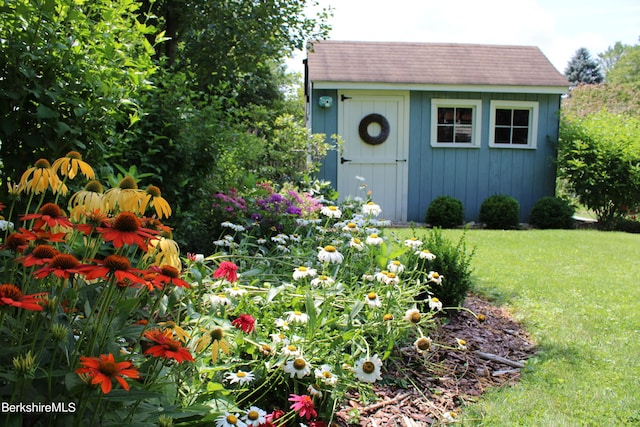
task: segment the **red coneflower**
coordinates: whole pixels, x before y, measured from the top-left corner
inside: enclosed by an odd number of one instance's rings
[[[28,214],[21,217],[22,222],[34,219],[37,220],[34,225],[34,229],[41,229],[45,224],[50,228],[57,226],[71,228],[72,225],[68,218],[64,216],[64,213],[58,205],[54,203],[46,203],[39,208],[39,213]]]
[[[238,266],[232,262],[227,261],[223,261],[215,271],[213,274],[213,278],[223,278],[232,283],[236,282],[238,279],[237,272]]]
[[[28,239],[23,233],[13,232],[7,236],[3,245],[2,244],[2,248],[6,248],[17,253],[23,253],[26,248],[27,248],[28,244]]]
[[[147,245],[146,240],[154,237],[155,231],[141,227],[141,220],[134,214],[130,212],[122,212],[112,220],[110,224],[106,224],[106,227],[98,227],[97,231],[102,234],[103,239],[107,242],[112,242],[115,248],[119,248],[126,244],[131,245],[135,244],[144,251],[147,251]]]
[[[189,284],[187,282],[180,278],[180,271],[176,268],[172,266],[168,265],[164,265],[161,267],[153,266],[149,267],[152,272],[156,273],[155,277],[152,280],[157,288],[161,288],[166,284],[170,283],[176,286],[181,287],[189,288]]]
[[[38,270],[33,273],[34,277],[41,279],[52,274],[58,277],[68,279],[73,274],[82,273],[82,269],[84,266],[80,263],[76,257],[70,254],[56,254],[51,260],[48,265]]]
[[[248,314],[242,314],[237,318],[232,321],[232,325],[246,333],[250,333],[254,331],[256,327],[255,324],[256,322],[254,317]]]
[[[139,378],[140,374],[130,361],[116,362],[112,353],[100,355],[99,357],[80,357],[82,367],[74,371],[79,375],[85,375],[91,378],[91,384],[100,384],[103,393],[108,394],[112,388],[112,380],[115,379],[125,390],[129,391],[129,384],[125,381],[124,377],[135,379]]]
[[[308,395],[302,395],[290,394],[289,401],[294,402],[289,408],[297,412],[300,417],[304,417],[308,420],[317,416],[317,412],[316,412],[312,398]]]
[[[64,242],[67,233],[63,232],[59,233],[52,233],[49,231],[34,228],[33,230],[29,230],[25,228],[20,228],[20,232],[28,241],[43,242]]]
[[[40,304],[43,296],[47,295],[47,293],[40,293],[28,295],[24,295],[18,287],[12,284],[0,284],[0,306],[4,305],[22,308],[27,310],[38,311],[42,311],[44,307]]]
[[[52,246],[46,244],[42,244],[35,247],[31,253],[23,257],[16,259],[20,262],[26,267],[30,267],[36,265],[43,265],[48,264],[53,257],[60,252]]]
[[[179,363],[186,361],[194,361],[193,357],[187,349],[183,348],[181,342],[173,339],[173,331],[170,329],[165,329],[164,332],[158,329],[154,329],[145,332],[144,337],[156,343],[156,344],[147,349],[144,353],[146,356],[148,354],[156,357],[160,357],[168,359],[172,359]]]
[[[145,280],[138,275],[144,272],[141,270],[130,267],[130,262],[128,258],[120,255],[113,254],[108,256],[103,260],[95,260],[93,261],[99,265],[90,265],[82,267],[81,270],[84,275],[86,280],[91,280],[99,278],[107,279],[111,276],[115,277],[118,282],[123,282],[126,278],[133,283],[144,284]]]

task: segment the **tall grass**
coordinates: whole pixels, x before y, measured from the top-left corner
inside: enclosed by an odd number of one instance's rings
[[[539,353],[527,363],[520,382],[514,386],[490,391],[477,403],[464,409],[463,424],[470,426],[610,426],[640,425],[640,235],[609,232],[566,230],[495,231],[485,230],[472,230],[467,233],[468,244],[477,248],[474,260],[475,291],[508,306],[539,344]],[[444,234],[452,239],[458,239],[460,231],[448,229]]]

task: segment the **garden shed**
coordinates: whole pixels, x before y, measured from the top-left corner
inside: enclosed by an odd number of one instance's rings
[[[477,220],[481,203],[492,194],[508,194],[520,202],[522,222],[526,220],[536,200],[555,193],[557,144],[561,95],[568,91],[568,82],[537,47],[524,46],[436,43],[318,41],[310,44],[305,62],[305,84],[308,124],[313,133],[339,134],[344,145],[325,156],[318,178],[330,181],[342,196],[363,196],[360,177],[364,178],[373,200],[382,206],[384,218],[392,220],[423,222],[427,208],[433,199],[442,195],[454,196],[463,203],[467,222]]]

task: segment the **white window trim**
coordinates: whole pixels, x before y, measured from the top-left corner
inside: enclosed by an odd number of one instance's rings
[[[527,101],[491,100],[490,105],[489,132],[489,147],[493,148],[516,149],[535,149],[537,145],[539,106],[539,102]],[[508,109],[530,109],[531,113],[528,138],[529,143],[527,145],[511,144],[495,144],[495,120],[496,110],[501,108]]]
[[[435,148],[480,148],[481,138],[482,101],[473,99],[441,99],[433,98],[431,101],[431,146]],[[472,123],[472,129],[471,142],[467,143],[437,143],[438,107],[461,107],[466,108],[471,107],[473,112]]]

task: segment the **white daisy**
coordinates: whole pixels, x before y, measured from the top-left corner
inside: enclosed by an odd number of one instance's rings
[[[262,409],[255,406],[251,406],[247,411],[243,418],[243,419],[249,427],[257,427],[267,422],[266,415],[267,417],[267,412]]]
[[[432,297],[430,296],[428,300],[428,303],[430,310],[434,310],[438,311],[442,310],[443,305],[441,301],[436,297]]]
[[[303,324],[308,322],[309,318],[309,316],[305,313],[301,312],[297,310],[293,310],[295,311],[290,311],[283,313],[288,316],[286,321],[293,323],[301,323]]]
[[[448,411],[442,414],[442,421],[446,423],[453,423],[457,422],[457,416],[455,412],[452,412]]]
[[[353,222],[349,222],[342,227],[342,231],[349,232],[356,232],[360,231],[360,230],[357,224]]]
[[[436,255],[435,255],[428,250],[427,249],[423,249],[425,250],[417,251],[414,253],[419,256],[420,259],[426,259],[430,261],[435,259],[436,257]]]
[[[238,372],[229,373],[224,377],[231,385],[236,383],[241,385],[246,384],[254,380],[256,378],[252,372],[248,372],[240,370],[236,371]]]
[[[298,357],[301,356],[301,350],[296,346],[292,344],[288,344],[282,348],[281,353],[286,356],[294,357]]]
[[[290,378],[293,378],[295,376],[299,379],[311,374],[311,366],[301,355],[293,360],[288,360],[284,367],[284,372],[290,374]]]
[[[457,343],[458,349],[461,350],[467,350],[467,342],[463,339],[455,338]]]
[[[379,245],[383,243],[383,239],[377,234],[375,233],[371,233],[373,234],[368,235],[365,241],[366,245]]]
[[[365,296],[365,300],[366,304],[370,307],[381,307],[382,304],[380,299],[378,295],[374,292],[370,292]]]
[[[382,282],[388,285],[397,285],[399,282],[399,277],[395,274],[397,273],[390,272],[386,272],[382,279]]]
[[[305,277],[314,277],[317,273],[316,269],[310,268],[308,268],[304,266],[300,266],[295,269],[294,268],[293,277],[294,280],[298,280]]]
[[[358,238],[352,238],[349,243],[349,247],[351,247],[359,251],[362,251],[365,247],[364,243]]]
[[[382,363],[377,354],[370,358],[363,358],[359,359],[356,363],[355,370],[355,377],[361,381],[369,383],[373,383],[378,380],[382,380],[381,373],[381,369]]]
[[[414,237],[407,239],[404,241],[404,245],[412,249],[416,249],[422,246],[423,242]]]
[[[246,423],[238,418],[238,414],[225,413],[216,419],[216,427],[247,427]]]
[[[327,246],[319,248],[319,252],[317,256],[318,260],[323,262],[332,263],[336,263],[341,264],[344,258],[344,257],[335,247],[331,245],[327,245]]]
[[[383,283],[386,278],[388,271],[384,270],[383,271],[377,272],[374,276],[375,280],[381,283]]]
[[[434,283],[438,285],[441,285],[442,283],[442,279],[445,277],[434,271],[431,271],[428,273],[428,277],[427,277],[429,281]]]
[[[342,213],[338,207],[332,205],[330,206],[323,206],[321,209],[321,213],[326,216],[330,218],[340,218],[342,214]]]
[[[274,333],[270,334],[270,336],[274,344],[275,343],[282,343],[286,345],[289,343],[287,336],[281,333]]]
[[[387,268],[390,272],[398,274],[402,273],[405,269],[405,267],[401,262],[397,260],[392,260],[387,266]]]
[[[286,244],[289,238],[289,236],[285,234],[281,233],[277,235],[270,238],[274,243],[278,243],[284,245]]]
[[[414,343],[414,345],[417,351],[421,354],[430,350],[432,343],[432,339],[429,337],[419,337]]]
[[[413,308],[408,310],[407,310],[404,316],[403,315],[403,319],[409,322],[414,324],[419,323],[420,319],[421,320],[422,316],[420,312],[417,308]]]
[[[325,275],[319,275],[310,282],[311,285],[315,287],[322,286],[330,286],[334,284],[336,282],[332,278]]]
[[[227,288],[224,290],[232,297],[238,297],[246,294],[247,290],[235,286]]]
[[[211,295],[209,296],[211,304],[214,305],[221,305],[225,306],[230,304],[231,302],[228,297],[224,294],[214,294],[216,295]]]
[[[311,384],[307,387],[307,391],[310,396],[317,398],[321,398],[323,394],[319,387],[321,387],[319,385],[315,384]]]
[[[332,373],[332,366],[324,363],[321,367],[314,370],[315,377],[319,380],[325,384],[332,386],[336,384],[338,380],[338,376]]]
[[[287,320],[280,318],[274,320],[274,322],[276,326],[277,327],[284,330],[289,330],[289,323]]]
[[[362,206],[362,213],[367,216],[373,216],[377,217],[381,212],[381,207],[373,202],[371,201]]]

